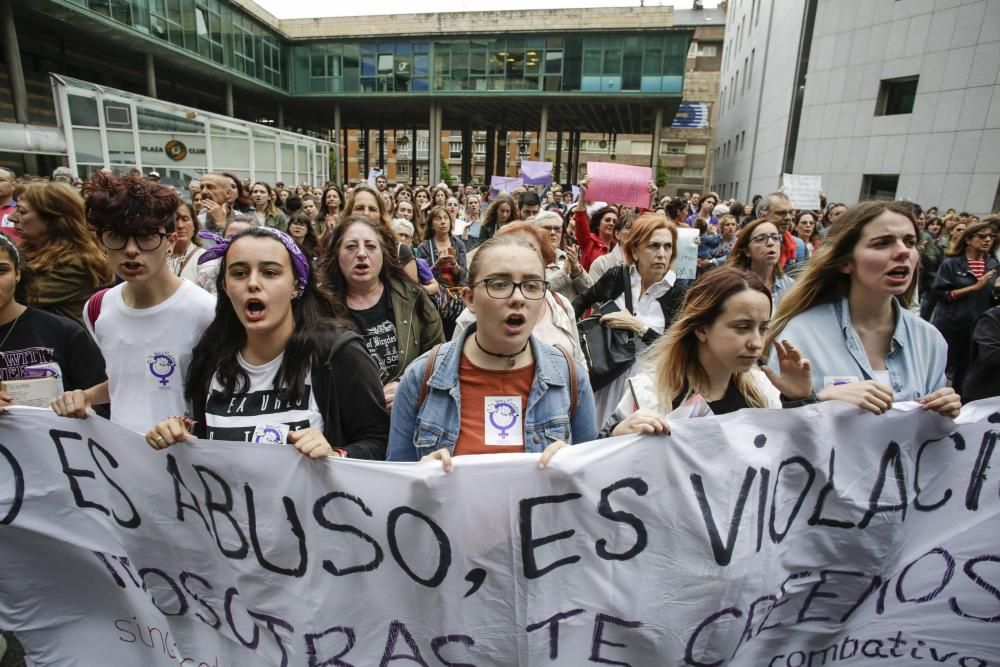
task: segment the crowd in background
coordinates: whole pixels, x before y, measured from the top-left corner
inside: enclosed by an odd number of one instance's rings
[[[206,173],[180,190],[162,183],[158,174],[97,172],[84,182],[62,167],[50,179],[21,177],[0,168],[0,356],[4,381],[57,378],[51,405],[58,414],[80,417],[96,411],[145,436],[157,450],[192,437],[293,445],[305,455],[397,460],[436,459],[449,470],[456,455],[504,452],[542,452],[542,465],[566,445],[624,433],[669,433],[669,420],[700,414],[838,400],[881,415],[897,401],[912,400],[944,416],[956,416],[962,402],[1000,394],[1000,321],[997,240],[1000,219],[900,202],[833,203],[822,199],[818,210],[797,210],[780,190],[743,203],[708,192],[661,197],[652,183],[648,208],[629,208],[587,199],[588,182],[495,192],[475,183],[415,187],[391,183],[383,176],[351,186],[251,182],[227,173]],[[697,260],[692,275],[678,276],[680,229],[697,229]],[[17,401],[0,390],[0,412]]]

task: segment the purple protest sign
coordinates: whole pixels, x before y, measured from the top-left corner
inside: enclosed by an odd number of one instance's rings
[[[524,184],[537,185],[549,185],[552,181],[552,162],[541,162],[522,160],[520,171],[520,175]]]
[[[512,178],[496,176],[492,176],[490,185],[492,193],[507,192],[511,192],[516,188],[522,186],[525,182],[520,178]]]
[[[637,166],[598,162],[587,162],[588,185],[587,198],[591,201],[603,201],[614,204],[644,208],[648,208],[650,203],[649,183],[652,179],[652,171],[650,167]]]

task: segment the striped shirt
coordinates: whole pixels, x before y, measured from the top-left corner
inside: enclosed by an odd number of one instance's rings
[[[205,410],[207,439],[247,442],[262,444],[286,444],[288,432],[310,427],[322,431],[324,426],[311,386],[311,376],[307,376],[306,384],[307,398],[291,403],[274,385],[284,352],[270,362],[260,366],[252,366],[239,353],[236,360],[249,377],[250,383],[247,391],[239,395],[225,396],[222,392],[223,388],[214,375]]]

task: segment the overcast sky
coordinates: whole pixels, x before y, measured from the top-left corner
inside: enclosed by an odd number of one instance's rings
[[[473,11],[505,9],[582,9],[594,7],[623,6],[640,6],[640,0],[426,0],[422,2],[411,0],[378,0],[372,3],[322,0],[256,0],[254,1],[279,19],[333,16],[350,16],[386,14]],[[677,8],[691,8],[692,0],[645,0],[645,6],[673,6]],[[704,7],[716,7],[719,0],[705,0]]]

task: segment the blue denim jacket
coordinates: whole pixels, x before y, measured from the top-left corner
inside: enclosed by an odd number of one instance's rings
[[[791,341],[812,364],[813,388],[816,393],[829,385],[876,379],[862,343],[851,321],[848,302],[845,298],[835,302],[815,306],[796,316],[787,325],[778,338]],[[906,401],[929,394],[946,385],[945,371],[947,344],[935,327],[899,305],[895,298],[892,303],[896,321],[886,365],[890,377],[895,400]],[[772,348],[769,364],[773,370],[778,370],[776,351]]]
[[[428,354],[424,354],[407,368],[396,393],[392,410],[387,461],[418,461],[423,456],[445,447],[454,452],[460,426],[460,405],[461,391],[458,380],[462,351],[466,337],[476,329],[471,325],[459,337],[439,348],[424,403],[418,405]],[[525,412],[525,452],[539,453],[554,440],[561,439],[574,444],[596,439],[597,429],[593,394],[586,371],[580,364],[576,364],[578,396],[575,414],[570,418],[569,371],[565,357],[559,350],[531,336],[530,341],[535,361],[535,373]]]

